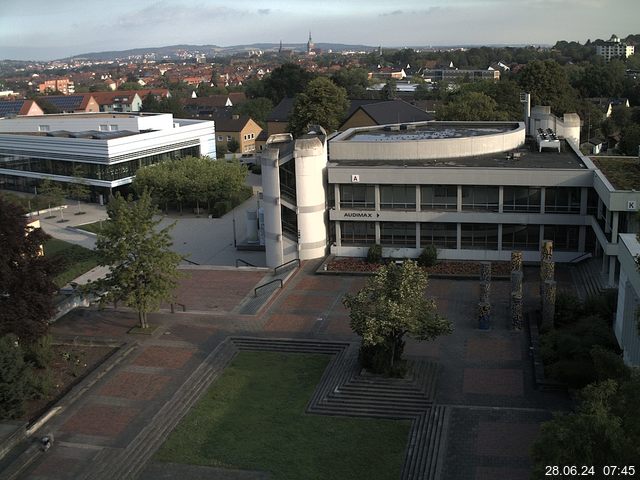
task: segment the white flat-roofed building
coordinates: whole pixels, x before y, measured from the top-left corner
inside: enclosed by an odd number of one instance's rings
[[[634,46],[621,42],[620,38],[615,35],[612,35],[609,41],[605,42],[601,45],[596,45],[596,54],[603,57],[606,62],[608,62],[613,58],[627,58],[634,54]]]
[[[81,171],[82,181],[91,188],[93,200],[111,194],[114,188],[122,187],[131,183],[138,168],[185,156],[208,156],[215,160],[215,124],[211,121],[176,119],[170,114],[95,113],[77,114],[46,115],[0,119],[0,187],[33,192],[39,182],[45,179],[68,183],[78,181],[77,174]]]

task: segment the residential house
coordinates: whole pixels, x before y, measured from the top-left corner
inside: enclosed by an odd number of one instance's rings
[[[350,128],[363,127],[392,124],[401,124],[422,121],[434,120],[434,114],[425,111],[402,100],[379,101],[352,101],[350,111],[338,130],[343,131]]]
[[[96,92],[95,91],[92,95],[98,104],[101,112],[139,112],[141,109],[142,99],[135,90],[131,91]]]
[[[223,116],[213,117],[215,123],[216,135],[216,149],[227,146],[228,142],[233,139],[239,143],[239,150],[235,153],[244,154],[251,154],[256,151],[256,140],[262,131],[262,128],[248,116],[242,116],[234,115],[230,117]]]
[[[75,93],[75,87],[74,82],[67,78],[56,79],[46,80],[41,84],[38,87],[40,93],[54,92],[58,91],[64,95],[67,95]]]
[[[42,115],[44,112],[34,100],[12,100],[8,101],[4,100],[0,102],[0,118],[4,117],[19,116],[25,116]]]
[[[46,110],[45,105],[50,104],[60,113],[98,112],[100,111],[99,105],[94,98],[92,94],[61,95],[38,97],[36,101],[43,110]]]

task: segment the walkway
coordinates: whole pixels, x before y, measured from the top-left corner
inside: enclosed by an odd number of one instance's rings
[[[350,331],[347,312],[340,302],[344,293],[356,291],[366,280],[361,277],[316,276],[312,272],[315,262],[305,264],[261,315],[233,315],[240,303],[243,291],[249,294],[256,272],[218,271],[207,283],[220,286],[194,296],[202,296],[199,308],[210,310],[211,314],[154,314],[150,320],[160,326],[152,337],[131,336],[125,331],[136,324],[135,314],[125,311],[77,310],[55,325],[52,334],[122,338],[137,344],[136,348],[71,407],[49,422],[45,430],[55,432],[56,445],[36,461],[22,478],[41,480],[93,478],[115,478],[112,473],[118,470],[121,478],[129,478],[118,465],[129,465],[145,479],[163,469],[153,462],[144,465],[169,432],[162,422],[176,422],[171,405],[191,405],[200,390],[218,375],[232,352],[224,341],[229,337],[293,338],[345,342],[358,340]],[[528,478],[529,467],[528,450],[542,422],[551,417],[550,409],[567,407],[563,397],[534,391],[525,333],[509,332],[507,317],[508,282],[493,282],[494,329],[486,333],[475,329],[474,306],[479,294],[478,282],[472,281],[431,280],[428,292],[437,299],[440,310],[455,323],[455,333],[431,343],[407,342],[406,352],[413,360],[439,364],[442,370],[435,387],[434,404],[447,409],[438,447],[441,452],[440,478],[450,480],[505,478],[513,479]],[[185,479],[206,478],[208,470],[176,466],[174,473]],[[526,303],[531,306],[537,299],[537,283],[527,275],[525,279]],[[266,478],[262,473],[228,472],[227,478]],[[138,463],[127,461],[129,451],[136,452]]]

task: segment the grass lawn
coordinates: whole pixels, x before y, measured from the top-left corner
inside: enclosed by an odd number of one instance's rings
[[[410,421],[383,420],[326,416],[305,414],[304,410],[330,358],[325,355],[284,354],[267,352],[241,352],[195,407],[187,414],[156,455],[156,459],[169,462],[205,465],[228,468],[268,471],[272,473],[274,480],[353,479],[379,480],[399,478],[410,427]]]
[[[54,258],[62,263],[62,271],[56,276],[55,281],[56,285],[60,288],[84,273],[97,266],[97,256],[93,251],[58,239],[52,238],[45,242],[44,247],[45,255]]]
[[[76,226],[75,228],[81,229],[89,232],[96,233],[96,234],[100,232],[102,227],[102,224],[106,221],[99,221],[95,222]]]

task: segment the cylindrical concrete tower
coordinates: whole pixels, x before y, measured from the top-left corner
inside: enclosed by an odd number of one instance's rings
[[[299,233],[298,244],[299,260],[320,258],[325,255],[327,242],[327,229],[325,223],[326,199],[324,178],[326,169],[327,157],[326,136],[316,136],[309,138],[303,138],[295,141],[294,155],[296,164],[297,220]]]
[[[263,198],[262,206],[264,213],[264,233],[266,260],[267,267],[275,267],[283,263],[283,246],[280,197],[280,186],[279,169],[280,145],[292,142],[292,135],[277,135],[282,138],[273,138],[277,136],[270,137],[267,146],[261,155]]]

